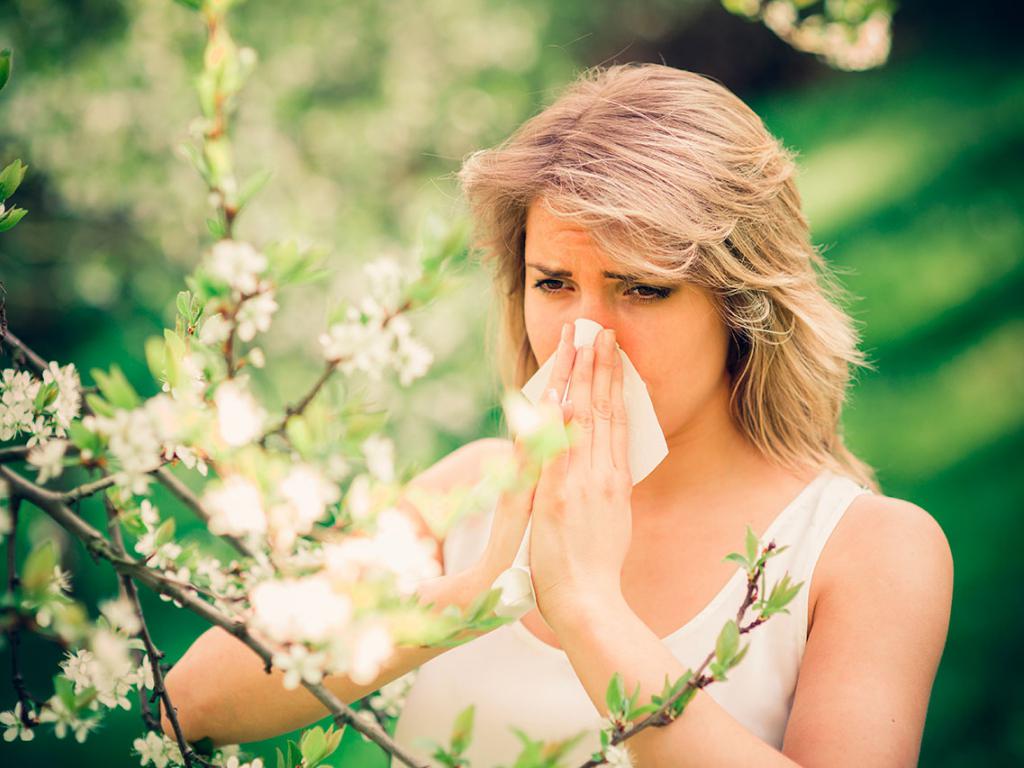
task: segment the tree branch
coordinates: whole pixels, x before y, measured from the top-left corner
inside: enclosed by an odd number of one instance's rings
[[[251,634],[245,622],[232,619],[216,608],[167,582],[158,571],[128,556],[122,556],[104,536],[65,505],[62,496],[39,487],[4,466],[0,466],[0,475],[12,485],[12,495],[19,495],[49,515],[64,528],[82,540],[94,558],[101,557],[111,562],[118,572],[136,579],[158,593],[167,595],[211,623],[221,627],[236,637],[255,652],[263,660],[266,672],[271,672],[274,651]],[[301,682],[330,712],[333,720],[339,727],[350,726],[411,768],[430,768],[420,764],[388,735],[380,726],[366,722],[357,717],[355,712],[322,684],[314,684]]]

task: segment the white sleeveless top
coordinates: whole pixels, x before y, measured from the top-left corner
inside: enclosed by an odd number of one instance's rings
[[[588,732],[568,754],[567,765],[583,764],[600,746],[597,734],[601,719],[564,652],[542,642],[517,620],[434,658],[419,668],[395,728],[395,740],[427,765],[432,750],[426,743],[431,740],[447,746],[456,716],[470,704],[476,704],[472,743],[465,753],[475,768],[513,764],[523,745],[510,727],[518,727],[532,738],[547,741],[566,739],[582,731]],[[806,641],[809,591],[815,565],[831,533],[855,496],[871,491],[846,476],[825,469],[780,512],[761,537],[763,545],[772,540],[789,549],[767,560],[764,573],[769,588],[788,571],[792,583],[805,582],[784,613],[776,614],[744,638],[751,646],[739,665],[729,672],[728,680],[710,683],[704,690],[749,731],[776,748],[781,748]],[[746,592],[746,572],[740,566],[724,587],[690,622],[661,640],[687,668],[696,669],[713,647],[724,622],[734,618]],[[486,544],[494,511],[463,520],[450,531],[443,544],[446,572],[458,572],[476,561]],[[742,540],[731,551],[743,551]]]

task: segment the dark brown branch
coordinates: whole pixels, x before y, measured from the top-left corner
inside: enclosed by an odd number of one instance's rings
[[[153,672],[155,691],[163,702],[174,732],[186,768],[191,768],[193,760],[198,758],[203,764],[210,765],[206,761],[202,761],[185,739],[182,729],[176,715],[176,710],[164,685],[161,664],[164,654],[156,648],[148,629],[133,579],[128,574],[121,574],[120,579],[125,593],[131,601],[140,622],[140,630],[138,634],[142,638]],[[119,512],[108,497],[103,497],[108,518],[108,530],[115,549],[122,557],[127,557],[119,521]],[[151,713],[144,694],[140,701],[140,707],[144,721],[149,728],[159,733],[163,733],[160,719]],[[141,692],[145,690],[144,680],[140,685]]]
[[[48,368],[47,362],[26,345],[14,334],[8,328],[4,337],[0,339],[0,344],[5,343],[11,346],[13,350],[22,355],[40,375]]]
[[[18,652],[21,637],[19,623],[14,621],[7,631],[11,652],[12,680],[18,700],[21,704],[21,721],[26,728],[36,728],[39,724],[38,719],[30,713],[30,704],[42,703],[28,691],[20,668]],[[8,583],[11,596],[17,606],[17,592],[20,582],[16,567],[16,538],[21,498],[18,494],[12,493],[10,499],[12,526],[8,539],[7,556]]]
[[[20,495],[49,515],[64,528],[83,541],[94,559],[102,558],[110,561],[119,574],[126,574],[155,591],[177,601],[210,623],[221,627],[252,649],[263,661],[266,672],[271,672],[274,651],[252,635],[244,622],[230,618],[215,607],[170,584],[159,572],[130,557],[120,555],[104,536],[65,505],[61,495],[39,487],[0,464],[0,476],[11,484],[13,494]],[[323,685],[301,682],[327,708],[338,728],[349,725],[406,765],[415,768],[430,768],[416,762],[416,758],[399,745],[379,726],[362,721],[353,710]]]

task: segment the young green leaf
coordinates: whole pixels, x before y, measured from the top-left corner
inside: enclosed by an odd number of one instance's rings
[[[456,719],[454,724],[450,742],[451,748],[451,752],[456,755],[461,755],[471,742],[474,722],[475,705],[470,705],[460,712]]]
[[[606,691],[606,703],[610,713],[618,712],[622,710],[625,698],[624,681],[622,675],[618,672],[613,674]]]
[[[738,627],[735,620],[730,619],[723,627],[717,639],[715,648],[716,658],[719,664],[727,666],[729,661],[735,654],[738,648],[739,638],[739,634]]]

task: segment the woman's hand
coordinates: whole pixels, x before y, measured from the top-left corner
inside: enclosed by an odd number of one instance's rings
[[[489,586],[497,576],[510,567],[521,545],[531,513],[538,477],[527,478],[526,484],[519,492],[509,491],[500,496],[494,515],[486,548],[479,561],[474,567]],[[572,372],[575,352],[573,341],[574,327],[567,323],[563,328],[559,345],[556,351],[555,363],[545,391],[555,390],[557,398],[545,400],[548,407],[554,408],[565,390]],[[517,437],[514,443],[514,454],[520,473],[527,467],[527,455],[521,439]],[[569,418],[570,410],[562,406],[563,423]]]
[[[623,369],[613,330],[605,329],[596,337],[594,347],[576,350],[569,393],[575,434],[571,447],[545,464],[533,495],[530,564],[539,611],[552,629],[573,618],[584,607],[612,595],[621,596],[621,572],[631,540],[631,503],[632,483],[628,461],[628,439],[626,410],[623,395]]]

